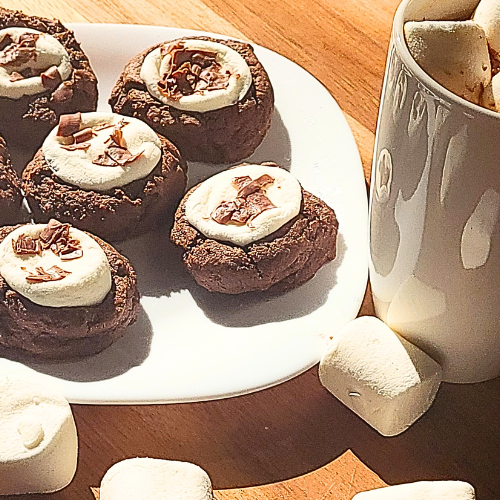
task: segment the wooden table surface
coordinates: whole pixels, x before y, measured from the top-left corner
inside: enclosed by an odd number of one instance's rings
[[[478,500],[498,500],[500,496],[500,379],[481,384],[464,386],[443,384],[430,411],[399,437],[384,438],[348,410],[320,385],[315,367],[300,376],[279,386],[250,395],[218,401],[189,404],[143,406],[73,406],[79,437],[79,463],[75,479],[65,490],[48,496],[57,500],[92,500],[89,486],[98,486],[104,473],[113,463],[129,457],[144,456],[192,461],[204,468],[210,475],[219,500],[275,499],[314,500],[349,500],[357,492],[384,485],[427,479],[461,479],[474,484]],[[278,52],[301,65],[323,83],[335,98],[346,115],[359,147],[367,180],[369,175],[379,99],[392,20],[398,0],[211,0],[79,0],[0,0],[0,6],[19,9],[31,14],[58,18],[64,22],[89,22],[150,24],[206,30],[253,41]],[[360,314],[374,312],[368,291]]]

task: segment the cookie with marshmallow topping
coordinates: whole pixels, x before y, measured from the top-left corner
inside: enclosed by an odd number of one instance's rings
[[[25,149],[34,150],[38,147],[49,130],[56,125],[61,114],[95,110],[97,105],[97,80],[87,57],[81,49],[72,32],[68,30],[58,21],[26,15],[21,12],[0,8],[0,131],[11,146],[18,145]]]
[[[173,141],[187,160],[215,163],[233,163],[251,155],[263,139],[269,128],[274,105],[274,94],[268,75],[249,44],[241,42],[203,37],[180,39],[159,44],[149,48],[136,56],[128,63],[112,91],[109,102],[115,112],[139,118],[147,123],[158,132]]]
[[[125,328],[136,320],[139,299],[135,272],[129,262],[112,247],[97,237],[53,219],[47,224],[31,224],[0,227],[0,317],[3,333],[0,337],[0,346],[11,351],[14,356],[19,353],[34,355],[39,358],[61,360],[94,354],[106,348],[124,333]]]
[[[219,173],[193,188],[187,193],[176,212],[174,225],[170,239],[184,250],[183,261],[186,267],[197,283],[210,291],[232,294],[254,291],[265,291],[280,292],[294,288],[309,280],[327,262],[335,258],[338,223],[334,211],[321,200],[301,188],[299,182],[287,171],[271,163],[259,165],[244,164]]]
[[[172,214],[185,191],[187,166],[174,145],[140,120],[111,113],[94,112],[62,115],[59,126],[52,130],[30,164],[25,169],[22,176],[25,195],[37,221],[45,222],[51,218],[55,218],[96,234],[107,240],[119,240],[148,231],[158,220]]]

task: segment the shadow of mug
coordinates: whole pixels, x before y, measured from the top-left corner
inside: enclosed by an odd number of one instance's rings
[[[413,59],[405,42],[403,30],[406,20],[423,20],[429,0],[403,0],[395,15],[380,106],[373,161],[370,200],[370,276],[376,314],[392,328],[436,359],[443,366],[443,379],[448,382],[467,383],[483,381],[500,375],[500,222],[500,115],[464,100],[438,84]],[[479,2],[470,0],[471,10]]]

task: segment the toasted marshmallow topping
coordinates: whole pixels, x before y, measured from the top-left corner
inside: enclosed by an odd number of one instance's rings
[[[183,41],[160,47],[150,52],[145,58],[141,68],[140,77],[145,83],[151,95],[163,103],[178,109],[188,111],[205,112],[230,106],[243,99],[251,85],[252,79],[250,70],[243,57],[236,51],[221,43],[199,40],[183,40]],[[223,88],[212,88],[198,89],[193,93],[177,98],[170,98],[158,84],[170,73],[170,68],[173,53],[178,49],[180,43],[183,51],[197,51],[215,54],[215,59],[219,66],[218,74],[228,76],[227,82]],[[190,64],[196,64],[192,59]]]
[[[195,227],[208,238],[230,242],[240,246],[244,246],[261,239],[277,230],[297,215],[300,210],[302,198],[300,183],[287,171],[278,167],[251,164],[237,167],[220,173],[210,178],[204,182],[190,195],[185,204],[185,214],[189,223]],[[235,179],[247,176],[254,180],[267,175],[273,180],[263,187],[261,192],[273,206],[264,210],[244,223],[237,223],[231,220],[226,223],[219,223],[214,218],[214,213],[222,204],[236,200],[239,190],[234,184]]]
[[[161,159],[161,144],[157,135],[148,125],[137,119],[110,113],[93,112],[81,114],[79,130],[91,129],[92,134],[82,142],[72,144],[72,137],[68,143],[68,137],[58,135],[59,127],[55,127],[44,141],[42,148],[44,157],[52,171],[63,181],[86,190],[103,191],[123,186],[150,174]],[[134,159],[115,165],[108,155],[111,146],[118,146],[111,138],[116,126],[120,131],[120,138],[123,146]],[[104,166],[99,158],[108,158],[110,163]]]
[[[111,289],[111,273],[108,260],[104,252],[97,242],[85,233],[73,227],[69,227],[69,237],[76,240],[81,250],[77,257],[67,261],[63,255],[58,255],[49,248],[35,252],[24,253],[16,252],[14,248],[20,237],[25,236],[37,240],[46,226],[45,224],[33,225],[28,224],[20,227],[10,233],[0,245],[0,274],[12,289],[16,291],[36,304],[49,307],[70,307],[95,305],[101,303]],[[54,279],[45,281],[43,272],[54,275]]]
[[[5,46],[0,53],[0,96],[15,99],[28,95],[34,95],[45,92],[51,87],[51,82],[47,83],[47,79],[42,74],[52,68],[57,68],[57,79],[61,81],[67,80],[71,76],[72,68],[69,55],[61,43],[51,35],[31,29],[18,27],[13,27],[0,30],[0,46]],[[34,42],[23,42],[23,37],[27,34],[34,35]]]

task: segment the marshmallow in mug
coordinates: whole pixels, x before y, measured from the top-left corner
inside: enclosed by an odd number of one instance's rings
[[[487,39],[484,31],[475,21],[423,21],[419,22],[411,21],[405,23],[404,29],[407,45],[412,56],[419,65],[433,78],[447,89],[473,103],[480,104],[483,89],[488,86],[491,80],[491,65]]]
[[[500,56],[500,0],[481,0],[476,9],[472,18],[484,31],[490,47],[495,56]]]
[[[46,493],[60,490],[70,483],[76,471],[78,450],[77,431],[70,406],[64,397],[54,390],[28,378],[8,375],[0,377],[0,495],[12,495],[32,493]]]

